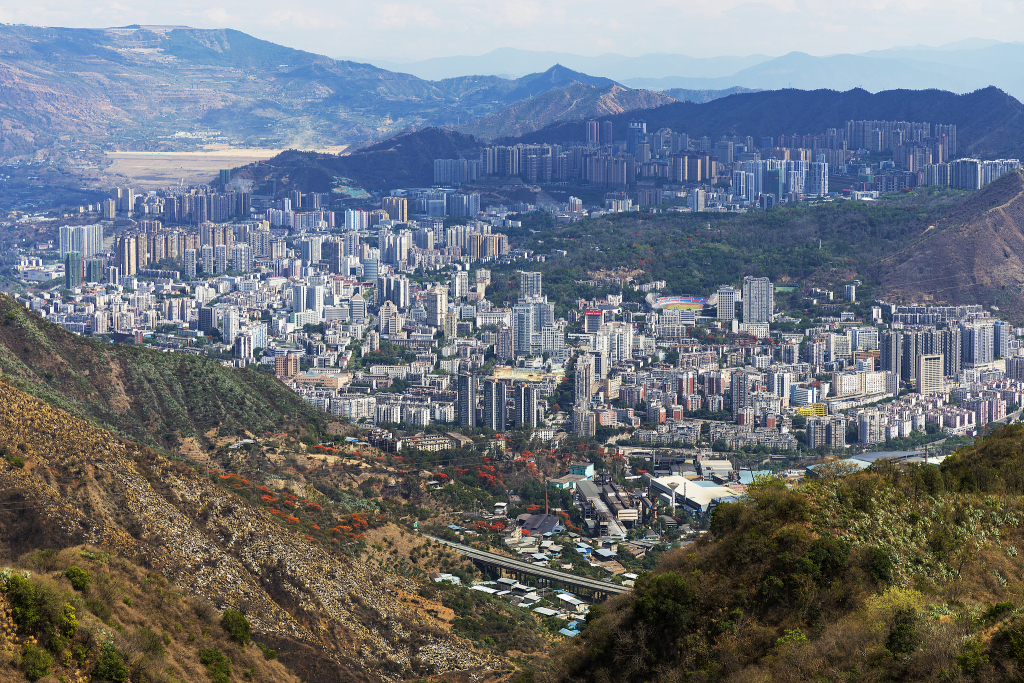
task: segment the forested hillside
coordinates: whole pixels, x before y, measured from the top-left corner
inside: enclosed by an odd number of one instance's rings
[[[987,681],[1017,680],[1024,671],[1024,565],[1017,550],[1024,541],[1024,426],[1014,424],[957,453],[940,466],[877,466],[870,471],[849,473],[837,462],[823,470],[823,475],[791,491],[775,479],[758,480],[741,502],[721,505],[714,513],[710,534],[693,545],[667,555],[655,571],[641,577],[634,590],[597,609],[582,635],[559,650],[550,681],[880,681],[903,680]]]
[[[632,273],[639,283],[665,279],[667,294],[709,295],[722,283],[738,284],[744,275],[767,276],[777,284],[823,284],[860,279],[869,283],[879,282],[878,261],[914,242],[964,197],[964,192],[934,189],[876,202],[829,202],[813,205],[781,206],[771,211],[742,214],[690,213],[618,213],[565,225],[556,224],[541,212],[525,217],[523,226],[509,236],[516,246],[547,254],[553,249],[565,249],[569,254],[531,266],[544,272],[545,290],[565,306],[579,298],[594,295],[594,286],[580,282],[592,280],[597,271],[620,269]],[[493,277],[487,294],[497,303],[511,297],[519,282],[511,274],[506,278]]]
[[[953,304],[978,303],[996,305],[1004,315],[1019,321],[1024,313],[1024,174],[1018,171],[1005,176],[951,208],[941,219],[917,239],[913,239],[878,263],[877,272],[886,292],[924,302],[941,301]]]
[[[178,449],[186,438],[205,446],[205,432],[214,428],[256,433],[294,425],[310,431],[324,431],[330,416],[309,405],[272,376],[252,369],[224,368],[216,361],[189,354],[169,353],[131,346],[107,344],[73,334],[27,310],[5,295],[0,295],[0,372],[21,389],[90,422],[147,445],[168,450]]]

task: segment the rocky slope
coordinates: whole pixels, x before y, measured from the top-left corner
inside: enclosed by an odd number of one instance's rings
[[[598,87],[584,83],[575,82],[570,85],[546,92],[536,97],[519,102],[460,127],[463,132],[487,139],[503,137],[516,137],[542,128],[554,122],[604,117],[642,109],[648,109],[675,101],[671,96],[645,90],[631,90],[616,84]]]
[[[401,604],[402,595],[416,591],[416,584],[391,575],[371,572],[359,563],[328,551],[263,510],[203,477],[191,468],[165,459],[154,452],[86,423],[17,390],[7,380],[0,380],[0,483],[0,554],[9,557],[44,548],[62,548],[87,544],[119,557],[136,558],[187,595],[205,597],[221,609],[231,607],[247,615],[259,639],[278,649],[282,663],[310,680],[339,681],[346,680],[391,681],[416,674],[474,672],[483,681],[504,664],[449,635],[445,622]]]
[[[118,149],[176,148],[192,144],[196,130],[219,130],[218,141],[237,140],[260,146],[305,148],[380,139],[412,126],[454,125],[577,81],[603,88],[614,83],[559,67],[513,80],[484,75],[429,81],[355,62],[342,61],[270,43],[231,29],[209,30],[180,27],[128,27],[112,29],[79,29],[0,25],[0,119],[3,123],[0,153],[15,155],[52,144],[63,134],[105,145],[116,131]]]
[[[876,269],[887,296],[923,303],[982,303],[996,306],[1005,314],[1016,320],[1024,319],[1024,175],[1014,171],[950,209],[937,224],[929,227],[907,247],[880,261]]]

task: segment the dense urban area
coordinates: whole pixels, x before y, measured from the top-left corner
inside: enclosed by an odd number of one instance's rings
[[[471,670],[474,680],[665,680],[662,660],[706,682],[747,643],[768,671],[793,670],[800,644],[817,643],[846,600],[879,614],[877,669],[913,666],[904,631],[956,621],[963,634],[941,661],[965,681],[989,664],[977,632],[1021,612],[1008,593],[1017,507],[969,496],[1021,489],[1019,474],[963,465],[963,452],[994,459],[1001,439],[1017,438],[1024,399],[1024,328],[1010,298],[1024,289],[987,283],[979,296],[904,257],[898,264],[928,292],[895,293],[883,262],[923,235],[968,223],[972,200],[997,211],[1021,198],[1021,161],[963,154],[954,124],[860,119],[818,133],[712,137],[648,125],[640,110],[628,120],[581,119],[584,140],[499,139],[389,169],[388,183],[281,171],[280,159],[223,169],[204,184],[147,189],[127,183],[82,193],[92,204],[24,194],[0,222],[0,398],[0,482],[19,497],[0,500],[0,514],[49,507],[74,543],[2,546],[50,587],[81,592],[61,614],[95,615],[94,642],[74,650],[75,628],[56,626],[48,645],[10,640],[21,626],[31,571],[5,569],[0,584],[0,652],[18,646],[17,665],[31,680],[93,672],[94,680],[177,681],[189,673],[229,683],[233,664],[250,680],[338,680],[315,669],[309,647],[320,647],[381,681],[429,680]],[[3,180],[37,178],[55,165],[42,155],[8,162]],[[206,639],[195,671],[160,659],[195,637]],[[129,614],[133,599],[174,611],[155,632]],[[944,587],[974,570],[985,574],[993,600]],[[74,516],[66,499],[123,496]],[[1024,625],[1001,645],[1024,667]],[[600,659],[617,638],[647,654]],[[417,177],[416,162],[434,176],[429,187],[391,181]],[[860,680],[853,665],[816,680]],[[983,563],[966,556],[990,541],[998,547]],[[181,602],[193,580],[209,602]],[[702,564],[723,537],[733,553]],[[773,626],[754,636],[753,614]],[[455,134],[430,128],[418,140]],[[19,517],[21,538],[38,533]],[[789,621],[773,616],[800,603]]]
[[[590,566],[635,580],[616,560],[622,548],[638,556],[659,545],[667,528],[704,529],[715,506],[739,495],[758,475],[806,476],[805,461],[836,453],[858,468],[882,457],[938,462],[954,447],[1019,413],[1024,391],[1024,362],[1018,329],[984,305],[908,305],[864,298],[857,279],[814,288],[752,276],[722,281],[714,291],[678,292],[627,268],[591,273],[589,299],[553,294],[534,265],[567,257],[564,248],[543,253],[517,247],[515,237],[546,214],[564,224],[619,212],[770,210],[802,202],[878,201],[880,194],[939,183],[976,190],[1020,165],[1018,161],[955,160],[956,126],[882,121],[850,121],[843,132],[763,139],[695,140],[667,130],[647,134],[642,120],[631,123],[625,144],[611,140],[611,124],[591,121],[588,141],[574,146],[488,147],[477,159],[435,160],[435,187],[397,189],[384,196],[353,199],[237,183],[229,170],[208,186],[139,193],[121,186],[99,204],[81,207],[72,225],[47,216],[49,240],[9,247],[5,257],[19,303],[74,333],[177,353],[198,354],[273,374],[309,403],[360,428],[359,441],[410,459],[475,446],[486,462],[513,461],[538,473],[560,504],[504,522],[522,498],[509,488],[483,518],[500,519],[508,547],[534,564],[556,564],[561,546],[548,538],[571,529]],[[482,205],[480,193],[462,190],[483,178],[493,183],[562,182],[567,191],[616,186],[596,207],[574,197],[558,205]],[[572,458],[554,471],[535,463],[569,439],[600,444],[598,463]],[[457,480],[450,469],[429,483],[441,488]],[[853,184],[838,192],[828,190],[838,177]],[[893,159],[871,164],[871,155],[887,151]],[[41,218],[19,214],[17,225]]]

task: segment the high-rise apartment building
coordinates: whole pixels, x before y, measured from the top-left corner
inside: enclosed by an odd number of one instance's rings
[[[519,298],[522,300],[533,298],[538,298],[542,296],[542,272],[534,272],[520,271],[520,291]]]
[[[728,285],[722,285],[717,291],[717,320],[733,320],[735,317],[735,308],[736,290],[732,287]]]
[[[530,385],[521,384],[516,387],[515,403],[516,419],[516,425],[527,425],[534,428],[538,425],[538,392],[536,388]]]
[[[94,283],[101,283],[104,279],[104,264],[102,259],[88,259],[85,263],[85,282]]]
[[[59,228],[59,246],[61,258],[69,252],[75,251],[80,253],[84,260],[103,251],[103,226],[99,224],[81,226],[66,226]]]
[[[820,416],[808,418],[806,427],[807,445],[812,449],[822,446],[826,446],[836,449],[845,448],[845,423],[842,417],[836,416]]]
[[[202,265],[202,272],[208,276],[216,272],[215,269],[215,258],[214,247],[208,244],[200,246],[200,261]]]
[[[994,358],[994,327],[992,323],[961,324],[961,338],[963,362],[965,367],[976,367],[993,362]]]
[[[574,405],[581,407],[585,407],[590,405],[595,379],[595,363],[594,356],[588,353],[583,353],[576,360],[574,372]]]
[[[887,371],[898,377],[902,376],[903,343],[901,332],[892,330],[883,332],[879,343],[880,355],[879,369],[882,371]]]
[[[185,251],[184,255],[185,277],[190,281],[195,279],[197,274],[197,252],[193,248]]]
[[[252,251],[247,244],[235,244],[232,248],[232,268],[236,271],[245,273],[253,271],[253,262]]]
[[[472,427],[476,426],[476,407],[477,377],[468,373],[462,373],[458,375],[457,382],[458,422],[460,427]]]
[[[70,251],[65,256],[65,287],[69,289],[81,286],[83,279],[83,266],[82,255],[76,251]]]
[[[219,244],[214,247],[214,273],[225,273],[228,269],[228,250],[226,245]]]
[[[237,309],[233,308],[228,308],[224,313],[221,323],[221,342],[228,344],[233,344],[236,336],[238,335],[240,327],[240,318]]]
[[[450,295],[453,300],[457,300],[468,296],[469,292],[469,272],[460,270],[452,273],[450,284]]]
[[[127,277],[135,275],[138,273],[139,266],[137,258],[137,251],[136,236],[122,235],[117,238],[115,245],[116,259],[120,277]]]
[[[943,389],[944,360],[942,354],[925,354],[917,356],[917,368],[916,373],[917,389],[920,394],[940,393]]]
[[[731,377],[731,388],[732,412],[734,420],[738,419],[739,413],[752,404],[752,396],[761,377],[760,373],[748,371],[742,369],[733,373]]]
[[[533,307],[528,304],[518,304],[513,307],[512,314],[513,346],[515,356],[520,357],[530,356],[532,352],[532,344],[534,328],[534,318]]]
[[[387,214],[389,219],[395,221],[405,223],[408,219],[408,202],[406,198],[402,197],[385,196],[382,200],[382,208]]]
[[[448,306],[448,294],[446,289],[436,285],[433,289],[427,291],[424,296],[424,305],[427,316],[426,323],[433,327],[441,328],[444,324],[444,319]]]
[[[507,409],[507,388],[504,383],[494,380],[487,380],[484,385],[483,399],[484,403],[484,426],[496,431],[504,431],[507,427],[508,420]]]
[[[805,178],[804,194],[808,196],[824,197],[828,195],[829,189],[829,164],[822,162],[811,162]]]
[[[216,312],[212,307],[202,306],[198,312],[198,329],[205,334],[208,333],[216,327]]]
[[[750,276],[746,276],[743,281],[742,292],[742,300],[743,322],[748,323],[763,323],[772,321],[774,306],[774,291],[772,282],[766,277],[757,278]]]

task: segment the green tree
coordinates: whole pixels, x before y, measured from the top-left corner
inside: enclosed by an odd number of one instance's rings
[[[231,667],[231,662],[219,649],[215,648],[199,649],[199,660],[206,668],[212,683],[230,683]]]
[[[49,674],[53,664],[53,660],[49,653],[35,645],[31,644],[27,644],[21,660],[21,667],[27,678],[31,681],[35,681]]]
[[[239,611],[231,609],[226,609],[222,616],[220,623],[222,627],[232,640],[240,644],[245,645],[251,641],[251,628],[249,623],[245,616]]]
[[[111,641],[107,641],[103,645],[92,675],[94,681],[105,683],[123,683],[129,679],[129,669]]]
[[[91,576],[88,572],[76,565],[72,565],[65,571],[65,575],[69,580],[76,591],[83,592],[87,591],[88,587],[92,580]]]

